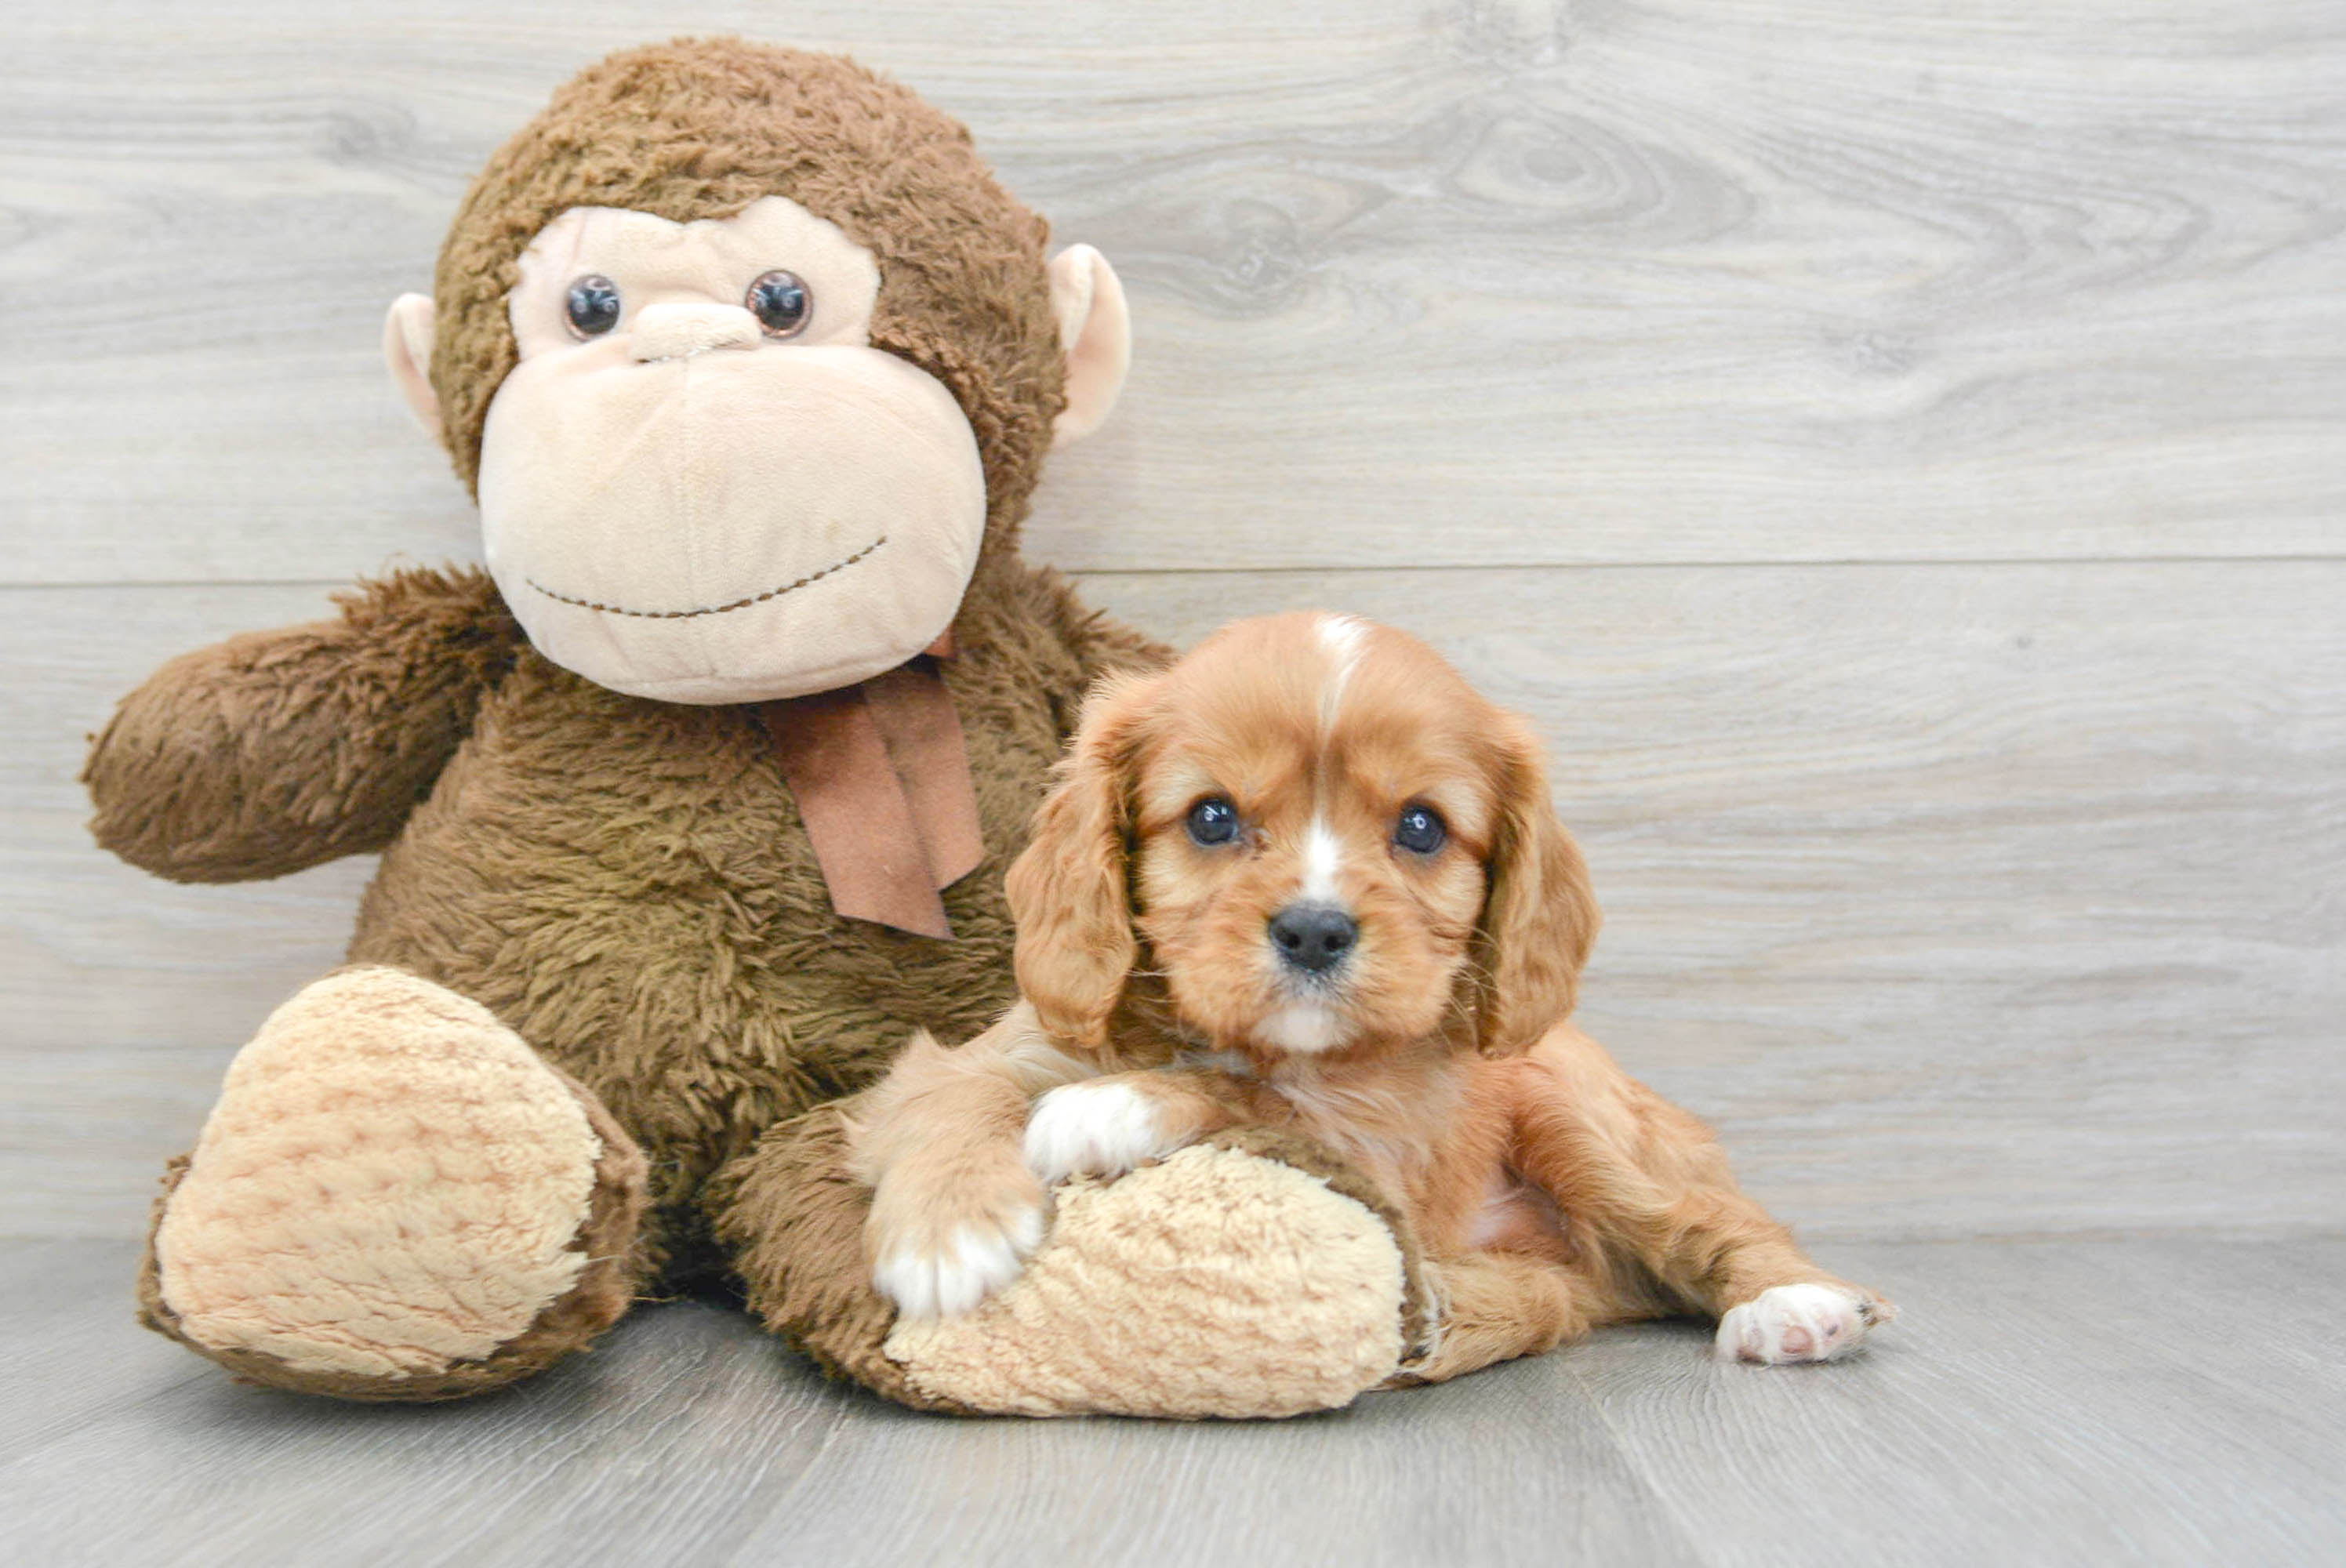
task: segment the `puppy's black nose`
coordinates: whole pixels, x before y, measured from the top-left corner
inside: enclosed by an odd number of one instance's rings
[[[1270,921],[1270,933],[1283,962],[1314,974],[1326,970],[1341,961],[1357,940],[1358,923],[1344,911],[1325,903],[1297,903],[1281,911]]]

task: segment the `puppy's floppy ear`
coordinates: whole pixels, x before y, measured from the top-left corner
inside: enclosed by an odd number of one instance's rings
[[[1500,735],[1496,775],[1500,809],[1490,860],[1485,904],[1476,935],[1477,958],[1488,988],[1479,1003],[1478,1042],[1485,1055],[1508,1055],[1526,1051],[1551,1027],[1569,1015],[1575,1007],[1577,980],[1602,922],[1580,851],[1555,812],[1537,740],[1522,721],[1510,718]]]
[[[1050,1035],[1066,1042],[1097,1047],[1138,953],[1127,870],[1131,826],[1128,801],[1137,754],[1152,705],[1156,682],[1148,677],[1120,677],[1103,680],[1087,697],[1068,755],[1057,765],[1056,780],[1035,815],[1032,840],[1006,873],[1005,891],[1016,931],[1014,964],[1020,989]]]

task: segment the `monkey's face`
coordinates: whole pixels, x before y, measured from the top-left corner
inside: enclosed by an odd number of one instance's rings
[[[508,314],[520,359],[490,403],[477,472],[488,565],[508,604],[541,653],[598,684],[637,696],[696,703],[760,701],[838,687],[884,671],[918,654],[950,626],[977,561],[987,513],[978,442],[951,392],[931,375],[869,341],[881,279],[871,251],[788,199],[767,196],[731,218],[683,223],[618,209],[573,208],[545,227],[524,253]]]

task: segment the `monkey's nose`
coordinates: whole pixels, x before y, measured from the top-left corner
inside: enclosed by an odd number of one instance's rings
[[[684,357],[720,348],[750,348],[759,346],[762,335],[755,317],[743,307],[697,303],[649,304],[639,310],[630,333],[630,346],[637,361],[648,362]]]
[[[1284,964],[1312,973],[1322,972],[1341,962],[1353,946],[1359,932],[1355,920],[1341,909],[1324,903],[1297,903],[1281,910],[1270,921],[1270,935]]]

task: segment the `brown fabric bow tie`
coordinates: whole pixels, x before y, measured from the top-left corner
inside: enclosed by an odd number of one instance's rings
[[[913,661],[852,687],[756,705],[755,711],[771,740],[810,836],[835,913],[944,941],[953,937],[940,892],[975,869],[986,854],[960,718],[935,662],[953,654],[950,631]]]

